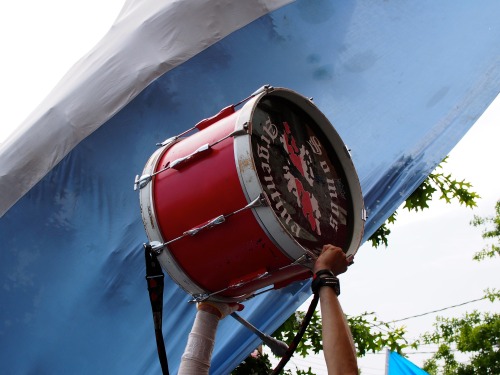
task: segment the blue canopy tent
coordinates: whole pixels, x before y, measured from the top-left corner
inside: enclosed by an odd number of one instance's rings
[[[395,352],[387,350],[386,357],[386,375],[428,375],[428,373],[420,368],[410,361],[404,357]]]
[[[0,333],[0,366],[5,373],[116,373],[139,374],[159,372],[144,276],[143,243],[146,239],[133,182],[158,143],[187,129],[266,84],[290,88],[312,98],[329,119],[350,149],[360,179],[368,215],[365,239],[399,206],[470,128],[500,91],[500,30],[498,26],[499,2],[484,0],[473,4],[448,1],[397,4],[379,1],[251,1],[235,3],[227,0],[191,2],[127,1],[116,22],[99,44],[76,64],[12,137],[0,146],[0,278],[1,282]],[[246,303],[242,315],[264,331],[272,332],[311,295],[306,281],[260,296]],[[195,314],[188,295],[167,279],[164,300],[164,332],[171,370],[175,374]],[[260,341],[232,319],[225,319],[218,330],[212,368],[213,374],[226,374],[256,347]]]

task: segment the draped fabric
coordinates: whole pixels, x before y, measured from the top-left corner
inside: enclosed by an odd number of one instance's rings
[[[388,356],[386,372],[387,375],[424,375],[429,374],[417,366],[407,359],[398,354],[394,352],[388,351]]]
[[[499,23],[500,2],[484,0],[473,4],[451,1],[402,3],[363,1],[342,2],[302,0],[291,3],[259,0],[251,2],[213,1],[187,2],[128,1],[107,36],[66,74],[65,78],[0,149],[0,245],[0,312],[1,368],[4,373],[158,374],[159,370],[145,281],[142,244],[147,240],[133,183],[158,143],[185,130],[229,104],[237,102],[264,84],[287,87],[314,99],[350,149],[362,186],[367,215],[365,239],[388,217],[464,135],[500,91]],[[307,281],[255,297],[240,314],[265,332],[272,332],[311,295]],[[196,311],[188,296],[167,277],[164,296],[164,333],[171,372],[176,371]],[[259,344],[259,339],[228,317],[218,329],[211,373],[227,374]]]

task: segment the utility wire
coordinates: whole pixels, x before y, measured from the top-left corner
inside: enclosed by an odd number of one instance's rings
[[[458,304],[439,309],[424,313],[411,316],[404,318],[391,321],[391,323],[393,323],[408,320],[414,318],[423,316],[443,311],[453,308],[459,307],[465,305],[483,300],[489,298],[485,296],[484,297],[472,300]]]
[[[407,317],[399,319],[393,320],[392,321],[388,323],[384,322],[381,321],[380,323],[376,324],[370,324],[374,327],[378,327],[382,325],[399,322],[411,319],[428,315],[439,312],[458,307],[465,305],[483,300],[489,298],[486,296],[480,298],[468,301],[458,304],[439,309]]]

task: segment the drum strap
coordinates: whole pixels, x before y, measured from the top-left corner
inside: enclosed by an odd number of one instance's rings
[[[269,375],[276,375],[280,373],[293,355],[305,332],[319,301],[319,293],[314,293],[311,303],[298,331],[290,344],[288,349],[281,359],[276,368]]]
[[[152,310],[158,355],[163,375],[169,375],[168,364],[162,331],[163,294],[164,286],[164,274],[156,255],[149,244],[144,244],[145,253],[146,273],[146,277],[151,306]]]

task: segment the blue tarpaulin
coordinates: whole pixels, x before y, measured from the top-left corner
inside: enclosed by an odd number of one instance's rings
[[[397,353],[390,351],[389,350],[388,355],[386,374],[389,375],[428,375],[428,373],[417,366],[407,359],[403,357]]]
[[[368,214],[365,239],[384,221],[454,147],[500,91],[500,28],[498,22],[500,3],[494,0],[476,2],[434,1],[395,3],[383,1],[334,2],[325,0],[231,2],[227,0],[190,2],[129,0],[106,37],[68,72],[61,82],[12,137],[0,146],[0,343],[0,367],[3,373],[28,374],[151,374],[159,372],[146,287],[142,244],[147,240],[133,183],[159,142],[176,135],[265,84],[290,88],[315,100],[350,149],[359,177]],[[246,303],[242,315],[267,333],[273,331],[311,295],[306,281],[258,297]],[[164,332],[171,371],[175,373],[196,311],[187,294],[167,278],[164,300]],[[219,326],[211,373],[227,374],[259,344],[259,339],[228,318]]]

